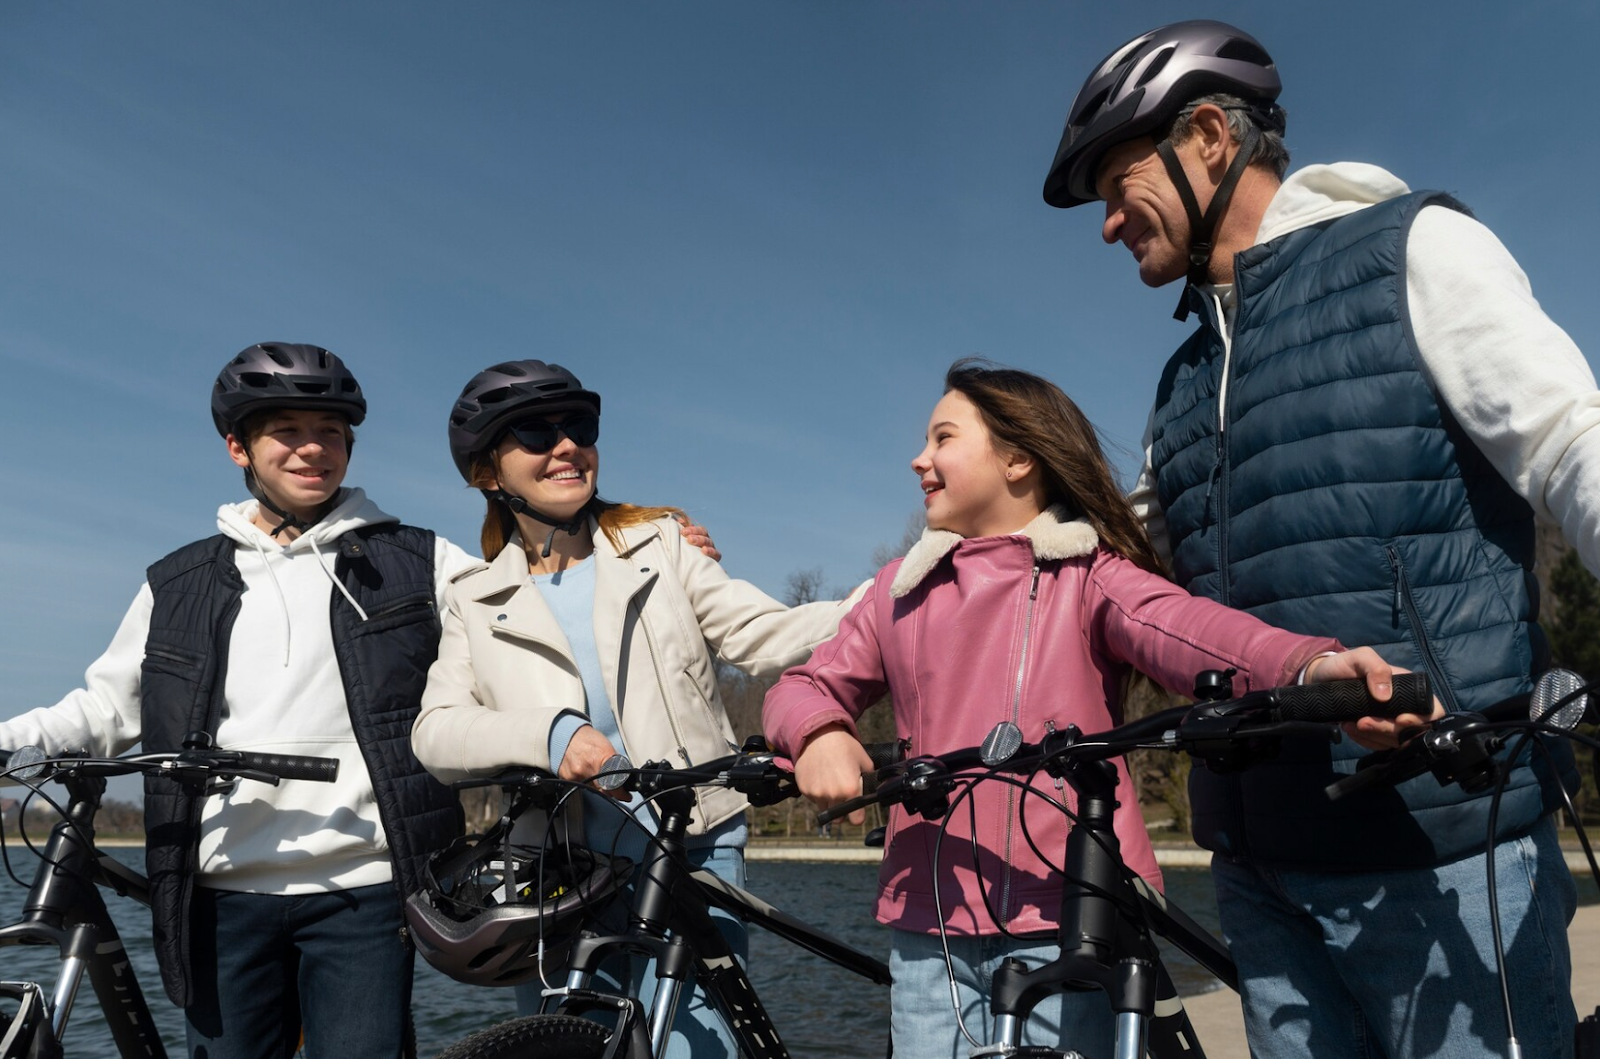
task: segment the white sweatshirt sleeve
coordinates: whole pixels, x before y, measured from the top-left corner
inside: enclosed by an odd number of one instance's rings
[[[1172,561],[1170,542],[1164,512],[1157,493],[1152,461],[1154,410],[1152,407],[1145,429],[1142,441],[1144,459],[1137,481],[1127,498],[1136,516],[1143,524],[1159,559],[1170,569]]]
[[[153,603],[151,589],[143,584],[105,652],[87,669],[83,687],[73,691],[53,706],[36,709],[0,724],[0,748],[11,749],[32,744],[48,752],[81,749],[100,755],[119,755],[141,739],[141,672]]]
[[[451,580],[456,574],[470,566],[481,564],[481,560],[473,556],[440,535],[436,535],[435,540],[434,571],[437,602],[439,613],[443,614],[447,605],[447,593]]]
[[[1533,296],[1528,279],[1502,243],[1481,223],[1450,208],[1431,206],[1419,212],[1406,249],[1407,287],[1411,321],[1423,367],[1441,400],[1494,467],[1541,516],[1555,521],[1589,570],[1600,576],[1600,399],[1592,369],[1569,336],[1544,313]]]

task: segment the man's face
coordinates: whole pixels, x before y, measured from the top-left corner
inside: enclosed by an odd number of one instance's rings
[[[1138,262],[1141,281],[1157,288],[1187,275],[1190,231],[1186,209],[1150,137],[1142,137],[1114,147],[1103,159],[1096,178],[1096,192],[1105,201],[1106,217],[1101,235],[1107,244],[1122,242]],[[1186,171],[1199,162],[1191,157],[1195,138],[1191,137],[1187,146],[1177,146],[1177,154]]]

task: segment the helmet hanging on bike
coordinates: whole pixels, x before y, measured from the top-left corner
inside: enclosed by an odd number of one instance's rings
[[[508,426],[527,416],[578,409],[600,414],[601,402],[599,394],[586,389],[572,372],[557,364],[530,359],[501,363],[479,372],[469,381],[454,404],[449,418],[448,433],[451,455],[462,477],[472,485],[472,457],[496,445]],[[548,557],[556,531],[577,535],[597,501],[594,497],[570,518],[545,513],[522,498],[500,489],[483,489],[485,495],[503,502],[515,513],[528,515],[553,528],[544,545],[544,555]]]
[[[249,452],[247,439],[237,438],[239,424],[253,413],[278,409],[334,412],[343,415],[352,427],[363,422],[368,407],[359,383],[338,356],[319,346],[296,343],[266,342],[244,349],[221,370],[213,386],[211,404],[214,426],[223,437],[234,435]],[[283,509],[260,485],[252,466],[244,470],[245,485],[257,502],[281,520],[272,536],[289,529],[305,530],[312,524]],[[337,502],[337,496],[328,502],[329,509]]]
[[[504,843],[502,825],[484,835],[461,838],[428,859],[423,887],[409,897],[404,908],[412,939],[423,959],[440,972],[466,984],[507,986],[538,979],[542,967],[558,972],[565,967],[581,926],[616,894],[628,877],[632,862],[562,843],[539,848]]]
[[[1146,135],[1157,141],[1157,150],[1185,206],[1190,225],[1189,274],[1177,317],[1184,319],[1188,287],[1206,281],[1215,231],[1238,180],[1256,150],[1261,130],[1282,134],[1287,116],[1276,103],[1282,85],[1274,62],[1259,42],[1242,30],[1222,22],[1195,19],[1158,28],[1124,43],[1098,64],[1072,102],[1059,146],[1043,187],[1044,200],[1054,207],[1069,208],[1101,199],[1094,185],[1104,156],[1119,145]],[[1223,93],[1243,99],[1252,126],[1204,215],[1200,213],[1192,187],[1165,135],[1182,110],[1197,98]]]

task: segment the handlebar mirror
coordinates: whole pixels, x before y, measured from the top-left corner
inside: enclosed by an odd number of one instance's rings
[[[1529,716],[1531,720],[1543,722],[1557,728],[1570,731],[1583,721],[1587,708],[1587,686],[1583,679],[1571,671],[1557,668],[1547,671],[1541,675],[1532,692],[1529,704]]]
[[[1023,742],[1021,731],[1017,725],[1009,721],[1001,721],[986,736],[980,748],[980,759],[985,766],[994,767],[1009,761],[1019,750]]]
[[[12,752],[7,763],[7,772],[13,778],[24,781],[30,781],[39,777],[44,773],[48,755],[38,746],[26,745]]]
[[[629,758],[620,753],[613,755],[604,762],[600,771],[595,777],[594,782],[599,789],[606,791],[619,789],[627,782],[629,773],[634,769]]]

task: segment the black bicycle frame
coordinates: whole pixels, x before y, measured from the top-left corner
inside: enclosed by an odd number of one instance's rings
[[[16,945],[52,945],[62,954],[62,968],[52,1000],[49,1030],[58,1041],[69,1018],[83,976],[86,971],[120,1055],[129,1059],[165,1059],[166,1052],[117,930],[97,887],[97,879],[121,894],[148,904],[148,886],[142,877],[99,853],[93,845],[93,821],[106,786],[103,778],[74,776],[64,778],[70,796],[67,818],[53,827],[25,902],[21,920],[0,930],[0,947]]]
[[[648,848],[635,882],[635,894],[626,934],[582,937],[575,946],[557,1014],[577,1014],[598,1010],[616,1011],[619,1019],[615,1035],[628,1039],[628,1054],[661,1055],[681,991],[691,978],[700,981],[706,994],[725,1019],[742,1053],[754,1059],[788,1059],[789,1053],[733,951],[709,914],[713,904],[748,922],[754,922],[836,964],[882,985],[890,984],[889,970],[883,963],[811,927],[707,872],[687,869],[684,840],[694,796],[685,788],[664,790],[654,801],[660,812],[660,830]],[[658,983],[653,1011],[646,1021],[637,1002],[596,992],[588,986],[606,958],[619,953],[655,958]]]

